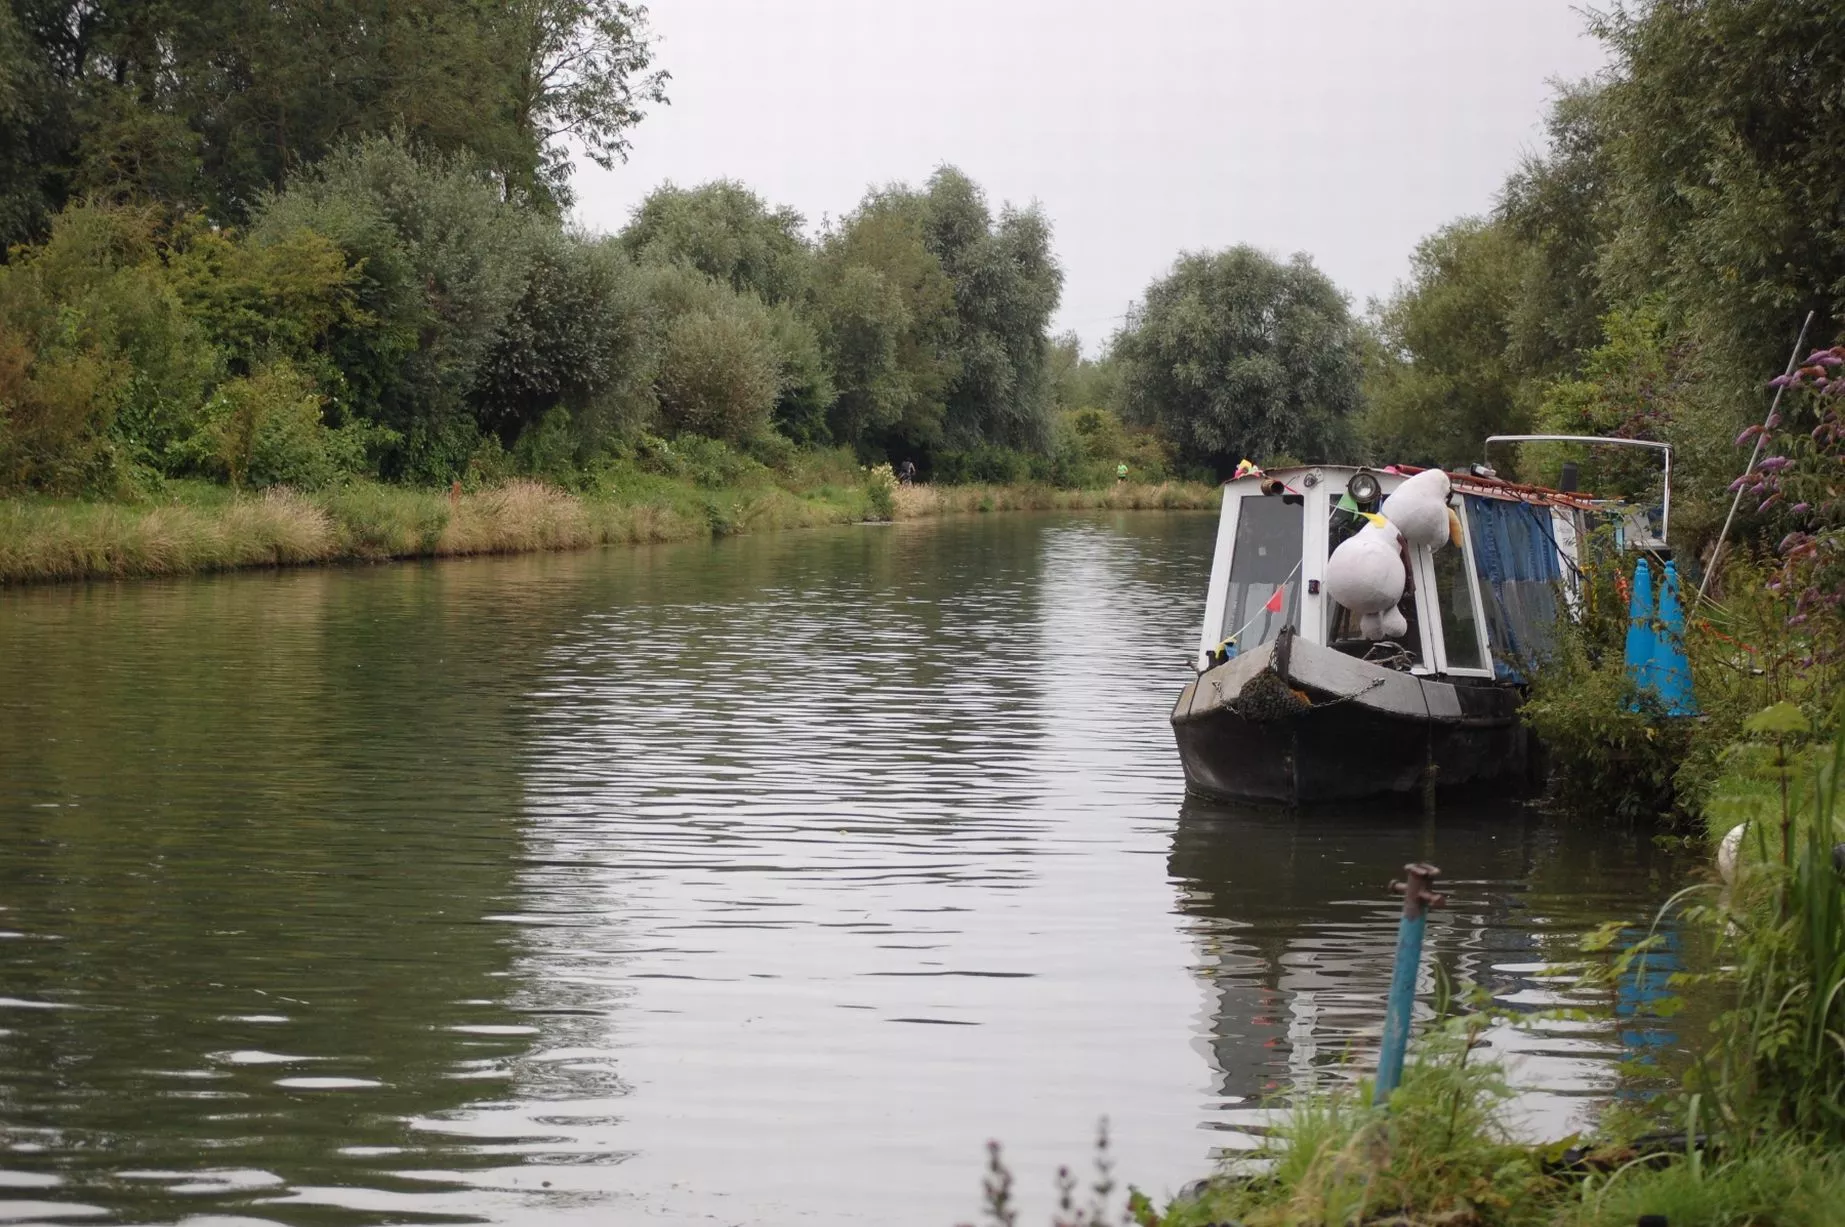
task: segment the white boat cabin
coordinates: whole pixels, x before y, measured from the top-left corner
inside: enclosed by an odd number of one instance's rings
[[[1362,512],[1371,512],[1412,473],[1325,465],[1259,472],[1227,482],[1196,663],[1199,670],[1273,640],[1289,624],[1302,639],[1423,675],[1505,681],[1521,681],[1533,653],[1547,643],[1558,615],[1557,596],[1573,604],[1577,543],[1596,504],[1585,497],[1452,473],[1449,506],[1460,515],[1461,545],[1408,548],[1409,582],[1399,608],[1409,624],[1407,634],[1378,644],[1360,637],[1357,615],[1330,600],[1321,583],[1331,551],[1368,521],[1339,504],[1349,493]]]

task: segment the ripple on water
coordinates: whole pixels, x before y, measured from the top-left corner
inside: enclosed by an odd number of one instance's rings
[[[1621,1089],[1616,1064],[1676,1043],[1578,992],[1566,971],[1574,935],[1612,918],[1645,924],[1679,870],[1640,834],[1567,829],[1519,807],[1448,808],[1432,822],[1365,808],[1305,820],[1185,802],[1165,713],[1184,678],[1214,529],[1209,516],[1003,517],[768,536],[687,547],[0,593],[0,886],[7,917],[0,948],[0,1100],[49,1129],[9,1132],[5,1154],[40,1201],[0,1200],[0,1218],[373,1224],[414,1219],[945,1223],[972,1215],[986,1138],[1005,1139],[1029,1218],[1058,1164],[1081,1162],[1105,1113],[1122,1173],[1156,1193],[1198,1175],[1216,1148],[1248,1146],[1271,1121],[1265,1098],[1294,1083],[1353,1079],[1374,1053],[1395,935],[1386,881],[1408,859],[1442,864],[1453,900],[1429,925],[1431,959],[1519,1012],[1581,1005],[1586,1015],[1484,1036],[1514,1067],[1533,1130],[1560,1130]]]

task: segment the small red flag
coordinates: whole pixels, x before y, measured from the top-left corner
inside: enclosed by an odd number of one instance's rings
[[[1278,587],[1264,607],[1266,612],[1277,613],[1282,611],[1285,586]]]

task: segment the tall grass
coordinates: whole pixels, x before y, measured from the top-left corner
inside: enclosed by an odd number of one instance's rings
[[[1568,1192],[1538,1151],[1513,1141],[1499,1111],[1513,1094],[1497,1065],[1468,1057],[1478,1038],[1478,1014],[1446,1023],[1425,1037],[1386,1109],[1371,1105],[1363,1092],[1346,1089],[1303,1095],[1283,1111],[1275,1133],[1255,1156],[1260,1175],[1232,1175],[1210,1182],[1197,1195],[1177,1202],[1162,1215],[1142,1214],[1141,1220],[1165,1227],[1197,1227],[1234,1221],[1249,1227],[1338,1227],[1362,1223],[1542,1224]]]
[[[0,583],[166,575],[251,567],[572,549],[611,544],[653,543],[880,519],[863,482],[840,480],[829,470],[812,474],[818,484],[806,486],[794,472],[786,485],[761,480],[714,488],[691,480],[648,473],[579,495],[538,481],[516,479],[479,490],[452,493],[360,481],[312,494],[274,488],[259,494],[237,494],[218,487],[174,483],[167,502],[107,504],[45,499],[0,500]],[[1117,508],[1181,509],[1216,505],[1217,492],[1209,486],[1167,484],[1070,491],[1038,487],[900,487],[887,514],[899,519],[996,510]]]
[[[1212,509],[1220,505],[1221,492],[1217,487],[1195,482],[1164,482],[1155,484],[1120,483],[1095,489],[1064,489],[1043,485],[1001,486],[979,485],[947,486],[899,486],[894,495],[894,518],[901,520],[946,514],[1028,510],[1165,510]]]
[[[1732,882],[1716,899],[1691,911],[1720,944],[1723,969],[1712,977],[1721,991],[1734,994],[1732,1007],[1716,1023],[1715,1042],[1699,1067],[1698,1089],[1709,1098],[1729,1133],[1741,1139],[1783,1134],[1845,1148],[1845,884],[1834,850],[1845,838],[1837,803],[1839,772],[1845,761],[1845,733],[1817,750],[1800,745],[1808,725],[1798,708],[1785,702],[1764,710],[1744,727],[1750,739],[1739,745],[1708,809],[1714,835],[1745,823]]]

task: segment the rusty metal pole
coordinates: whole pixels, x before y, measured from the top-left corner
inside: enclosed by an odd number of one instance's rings
[[[1383,1106],[1400,1082],[1405,1059],[1428,910],[1442,906],[1446,897],[1431,890],[1441,871],[1425,862],[1405,865],[1406,881],[1391,883],[1391,890],[1404,896],[1404,902],[1373,1100],[1374,1104]]]

